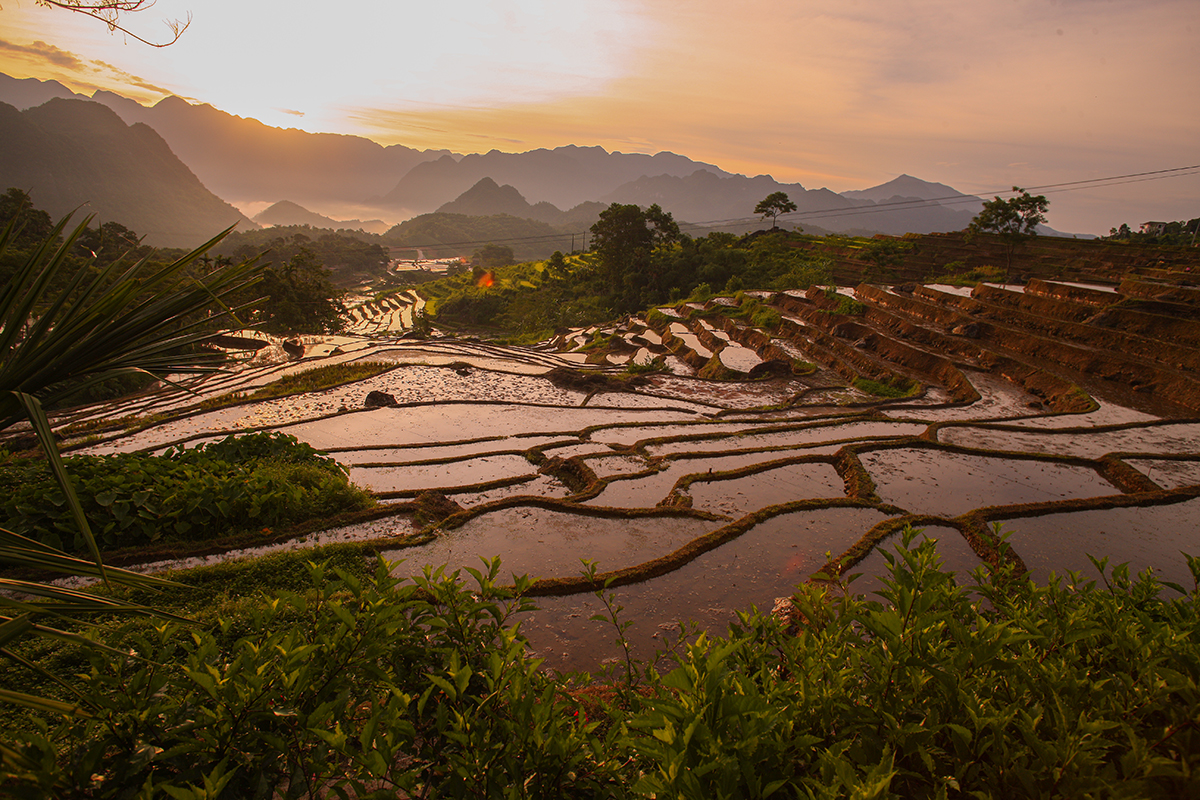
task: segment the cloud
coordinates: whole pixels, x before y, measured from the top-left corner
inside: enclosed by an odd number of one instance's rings
[[[299,117],[305,117],[305,112],[293,109],[283,108],[274,109],[280,113],[288,115]]]
[[[27,45],[20,45],[0,39],[0,51],[25,56],[28,60],[41,63],[48,63],[58,67],[75,70],[81,70],[85,67],[83,61],[74,54],[42,41],[35,41]]]
[[[148,91],[166,96],[173,94],[170,90],[152,83],[138,76],[106,62],[92,59],[89,63],[96,66],[90,67],[91,72],[107,76],[123,84],[137,87]]]

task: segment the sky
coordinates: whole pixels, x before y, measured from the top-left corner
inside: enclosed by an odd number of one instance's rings
[[[1020,185],[1050,198],[1049,225],[1063,232],[1102,234],[1121,223],[1200,217],[1200,169],[1065,187],[1057,185],[1200,165],[1200,2],[1190,0],[797,0],[755,5],[718,0],[467,0],[438,4],[405,0],[354,0],[340,4],[290,0],[166,0],[120,19],[135,34],[158,42],[170,38],[169,20],[191,21],[175,45],[151,48],[80,15],[22,0],[5,0],[0,8],[0,73],[56,80],[81,93],[104,88],[149,104],[171,94],[280,127],[363,135],[383,143],[461,152],[519,151],[570,144],[595,145],[622,152],[675,152],[729,171],[840,191],[876,186],[904,173],[985,197]]]

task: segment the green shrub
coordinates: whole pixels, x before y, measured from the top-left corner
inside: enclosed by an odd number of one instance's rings
[[[894,398],[908,397],[916,393],[920,386],[918,382],[908,379],[895,379],[890,383],[867,378],[861,376],[855,378],[852,385],[859,390],[879,397]]]
[[[943,274],[927,277],[927,283],[973,287],[982,282],[998,282],[1003,281],[1005,276],[1003,268],[992,266],[981,266],[968,269],[963,261],[956,261],[945,264]]]
[[[194,448],[168,448],[161,456],[127,453],[104,456],[76,456],[65,459],[67,471],[102,547],[109,550],[154,542],[205,540],[234,532],[284,526],[368,506],[374,501],[364,492],[350,485],[346,468],[294,437],[279,433],[260,433],[243,436],[232,436]],[[5,492],[1,506],[9,529],[55,547],[84,553],[84,546],[61,492],[43,461],[12,460],[0,466],[0,488]]]
[[[14,798],[163,796],[231,798],[292,796],[615,797],[733,798],[750,797],[888,798],[1195,797],[1200,789],[1200,641],[1195,590],[1172,585],[1169,598],[1150,572],[1131,580],[1127,568],[1096,560],[1101,586],[1072,574],[1039,587],[1005,569],[976,572],[972,588],[942,568],[935,543],[906,531],[898,548],[883,550],[889,568],[876,599],[867,600],[821,582],[801,585],[792,600],[798,627],[756,611],[740,614],[726,636],[701,637],[683,645],[666,671],[626,658],[617,687],[582,689],[586,676],[544,674],[515,626],[527,580],[510,591],[496,586],[499,561],[473,571],[470,588],[438,569],[410,583],[393,578],[384,562],[372,573],[311,566],[311,589],[225,609],[219,626],[185,632],[171,624],[142,623],[107,651],[90,649],[76,688],[90,715],[40,721],[9,731],[1,790]],[[621,639],[627,627],[607,587],[599,593]],[[1187,560],[1200,585],[1200,558]]]
[[[825,295],[836,302],[836,306],[833,310],[828,310],[827,313],[843,315],[861,316],[865,314],[867,305],[855,299],[839,293],[833,286],[825,288]]]
[[[625,373],[631,375],[660,374],[668,374],[672,373],[672,369],[666,362],[664,356],[656,356],[648,361],[639,363],[631,360],[625,364]]]

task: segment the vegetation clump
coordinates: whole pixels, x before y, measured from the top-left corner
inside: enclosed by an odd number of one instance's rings
[[[392,363],[378,362],[349,362],[320,366],[285,376],[262,387],[250,394],[248,399],[258,400],[320,390],[363,380],[393,369],[396,365]]]
[[[825,289],[826,296],[836,304],[834,308],[828,310],[826,313],[851,316],[860,316],[865,314],[867,308],[866,304],[853,298],[849,297],[838,292],[836,288],[831,286]]]
[[[927,281],[929,283],[972,287],[984,282],[1002,282],[1005,278],[1004,270],[999,267],[987,265],[969,268],[961,261],[954,261],[946,263],[941,274],[928,276]]]
[[[349,484],[347,469],[289,434],[261,433],[230,437],[193,448],[169,448],[161,455],[126,453],[103,456],[73,456],[65,459],[66,469],[100,546],[107,551],[154,543],[209,540],[237,532],[289,526],[307,520],[367,507],[374,502],[367,493]],[[81,554],[88,550],[54,477],[43,460],[11,459],[0,466],[0,491],[4,492],[2,506],[6,528],[52,547]]]
[[[920,386],[919,382],[910,379],[900,378],[893,379],[889,382],[876,380],[860,376],[853,380],[854,387],[866,393],[885,398],[899,398],[911,396],[917,392]]]
[[[29,714],[9,726],[3,790],[14,798],[57,796],[121,797],[151,786],[166,797],[421,796],[527,797],[861,797],[894,798],[1097,796],[1193,797],[1200,787],[1200,735],[1194,719],[1200,688],[1200,640],[1194,634],[1198,593],[1099,563],[1100,586],[1073,575],[1041,587],[1007,573],[978,573],[971,589],[942,569],[933,540],[914,545],[910,531],[893,553],[877,599],[868,600],[815,582],[798,588],[788,620],[755,611],[741,614],[725,634],[683,641],[668,659],[642,663],[628,651],[599,687],[587,676],[544,673],[515,624],[530,604],[524,577],[509,589],[497,585],[498,560],[470,572],[470,586],[439,569],[402,581],[381,560],[372,573],[343,558],[341,567],[310,564],[308,577],[253,604],[211,594],[203,628],[140,621],[101,631],[117,648],[84,650],[76,688],[86,715]],[[606,622],[624,644],[626,627],[611,591],[601,590]],[[264,578],[295,572],[305,558],[287,553]],[[1200,559],[1188,560],[1200,582]],[[74,647],[59,643],[58,659]]]

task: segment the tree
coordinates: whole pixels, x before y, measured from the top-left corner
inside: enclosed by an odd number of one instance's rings
[[[342,293],[330,280],[331,273],[308,247],[302,245],[297,253],[284,264],[264,270],[262,283],[254,288],[265,297],[257,303],[257,319],[262,330],[278,334],[320,334],[340,331],[344,325],[343,316],[345,309],[341,301]]]
[[[973,232],[989,232],[1005,236],[1028,237],[1037,235],[1036,226],[1046,222],[1045,213],[1048,207],[1048,200],[1043,196],[1031,196],[1028,191],[1015,186],[1012,191],[1017,195],[1007,200],[996,197],[991,201],[985,202],[981,211],[971,222],[969,230]]]
[[[34,0],[39,5],[66,10],[96,19],[107,25],[111,31],[118,31],[144,44],[154,47],[165,47],[175,43],[190,24],[192,18],[189,13],[186,21],[172,20],[166,23],[171,32],[169,40],[158,42],[151,41],[130,31],[120,20],[122,15],[144,11],[154,5],[154,0]]]
[[[48,213],[34,207],[30,196],[23,190],[13,187],[0,196],[0,227],[15,221],[15,226],[9,247],[22,250],[40,243],[47,238],[55,226]]]
[[[618,311],[633,310],[642,306],[644,290],[648,288],[660,294],[664,291],[658,271],[654,269],[653,258],[656,249],[680,240],[681,233],[671,214],[664,211],[656,204],[643,211],[638,205],[613,203],[591,228],[593,249],[598,257],[601,274],[606,282],[606,290],[615,298]]]
[[[1047,222],[1045,214],[1049,203],[1045,196],[1032,196],[1024,189],[1014,186],[1012,190],[1016,196],[1006,200],[997,196],[991,201],[985,202],[982,209],[971,222],[968,229],[968,238],[980,233],[990,233],[998,235],[1005,244],[1006,256],[1005,276],[1007,281],[1014,252],[1017,246],[1027,239],[1037,235],[1037,225]]]
[[[474,252],[471,261],[473,266],[482,267],[486,269],[494,269],[499,267],[508,266],[515,263],[514,253],[511,247],[493,244],[487,244]]]
[[[756,205],[754,213],[760,215],[764,220],[768,216],[772,218],[772,228],[777,227],[776,223],[778,214],[793,212],[797,210],[797,205],[791,201],[787,194],[780,190],[769,195]]]

